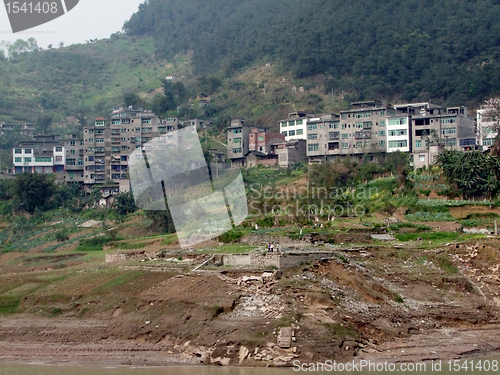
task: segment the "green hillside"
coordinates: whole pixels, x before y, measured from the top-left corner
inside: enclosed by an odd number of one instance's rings
[[[121,104],[124,93],[152,90],[159,86],[159,80],[174,67],[154,57],[154,44],[150,38],[142,38],[136,43],[133,38],[118,36],[114,38],[87,45],[76,45],[63,48],[25,53],[0,62],[0,121],[27,121],[36,122],[40,116],[52,116],[55,123],[67,116],[89,117],[99,114],[108,114],[111,107]]]
[[[444,105],[464,104],[473,108],[500,91],[500,69],[498,63],[500,52],[500,4],[495,0],[461,1],[389,1],[381,3],[365,0],[350,1],[256,0],[245,2],[233,0],[206,0],[172,1],[148,0],[124,25],[125,33],[96,43],[23,53],[0,61],[0,121],[25,121],[37,123],[43,130],[43,124],[52,123],[52,132],[76,132],[96,116],[107,116],[112,107],[124,104],[124,96],[153,110],[160,115],[172,113],[184,118],[199,117],[212,121],[220,131],[233,117],[242,117],[252,124],[277,128],[277,121],[296,109],[316,113],[344,110],[352,100],[377,99],[388,102],[429,100]],[[202,111],[196,104],[196,97],[202,93],[210,96],[210,106]],[[179,78],[170,87],[164,79],[168,74]],[[12,142],[2,142],[4,147]]]
[[[405,100],[430,100],[472,104],[498,92],[500,85],[500,70],[498,64],[500,49],[500,3],[495,0],[462,1],[392,0],[381,2],[370,0],[343,1],[339,0],[254,0],[250,1],[230,0],[174,0],[169,1],[149,0],[124,26],[129,35],[146,35],[154,37],[158,55],[171,56],[192,49],[194,71],[198,73],[219,72],[228,75],[259,60],[281,61],[284,71],[292,71],[298,79],[319,74],[325,74],[325,91],[347,92],[353,99],[401,97]]]

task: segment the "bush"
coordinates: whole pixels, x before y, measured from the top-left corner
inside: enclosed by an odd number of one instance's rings
[[[234,229],[224,233],[218,237],[219,241],[220,241],[224,243],[231,243],[236,242],[243,237],[246,233],[246,232],[236,229]]]
[[[77,249],[75,250],[80,251],[101,251],[103,250],[103,246],[107,244],[112,241],[112,240],[111,236],[105,235],[103,236],[97,236],[89,239],[81,240],[79,245]]]
[[[268,216],[257,220],[256,222],[259,227],[269,228],[273,226],[274,224],[274,217],[270,216]]]
[[[68,241],[69,239],[69,237],[66,231],[66,229],[64,229],[58,232],[57,232],[55,236],[57,241],[60,242]]]

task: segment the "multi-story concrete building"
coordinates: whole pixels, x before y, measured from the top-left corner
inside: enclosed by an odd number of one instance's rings
[[[240,119],[233,119],[230,126],[227,130],[228,157],[231,161],[233,167],[244,167],[246,160],[246,155],[249,151],[249,142],[250,126],[246,125],[244,120]]]
[[[410,151],[412,154],[414,167],[417,168],[433,164],[437,155],[443,150],[448,149],[460,151],[476,150],[476,141],[475,122],[473,117],[468,115],[467,107],[454,107],[446,108],[430,103],[414,103],[395,106],[401,111],[407,111],[411,124],[411,147]]]
[[[285,140],[289,141],[293,139],[307,139],[307,126],[309,118],[314,117],[303,112],[298,111],[290,113],[287,119],[282,120],[279,122],[280,128],[280,133],[285,135]]]
[[[496,129],[497,123],[489,118],[488,112],[491,108],[486,106],[482,106],[480,110],[477,111],[477,131],[478,147],[483,150],[488,150],[493,144],[498,133]]]
[[[65,183],[75,183],[84,184],[84,144],[83,140],[79,138],[75,135],[71,134],[64,139],[63,143],[65,151]]]
[[[337,158],[352,157],[362,158],[365,153],[387,152],[387,134],[386,130],[388,113],[396,112],[387,108],[377,101],[353,103],[351,110],[340,111],[340,115],[328,114],[308,119],[307,134],[307,152],[310,162],[320,162]]]
[[[8,123],[0,122],[0,134],[2,135],[6,133],[7,132],[14,132],[16,131],[20,133],[20,134],[32,136],[35,132],[36,128],[34,124],[24,123]]]
[[[60,136],[35,136],[33,141],[21,142],[18,147],[13,149],[13,169],[15,174],[26,172],[35,173],[56,174],[56,179],[60,181],[64,181],[66,155],[64,146]]]
[[[179,129],[179,121],[177,117],[168,117],[162,120],[152,112],[138,107],[131,106],[127,108],[116,108],[112,113],[109,120],[102,118],[96,119],[94,125],[84,128],[84,164],[85,168],[84,177],[86,192],[89,193],[95,184],[109,184],[119,186],[119,191],[129,191],[128,167],[128,157],[135,149],[142,148],[147,143],[156,138],[167,143],[177,141],[174,136],[166,133]]]

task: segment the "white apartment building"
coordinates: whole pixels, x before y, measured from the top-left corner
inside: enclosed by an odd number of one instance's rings
[[[497,133],[494,128],[495,128],[495,122],[490,120],[487,115],[488,107],[484,106],[479,110],[477,112],[477,126],[478,144],[482,150],[488,150],[492,146],[497,135]]]

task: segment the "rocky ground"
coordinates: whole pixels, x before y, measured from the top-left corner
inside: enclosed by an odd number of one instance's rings
[[[0,275],[0,297],[4,314],[0,321],[0,359],[8,361],[113,365],[214,364],[252,366],[288,366],[295,358],[302,361],[331,359],[346,360],[354,358],[404,360],[443,359],[497,352],[500,348],[500,241],[492,238],[470,243],[455,243],[432,248],[417,243],[389,246],[372,246],[332,251],[332,258],[286,270],[202,269],[191,273],[192,264],[203,260],[194,256],[177,268],[167,267],[165,261],[158,260],[141,269],[128,263],[81,265],[44,271],[19,267],[13,272]],[[17,303],[16,315],[5,314],[8,298]]]

